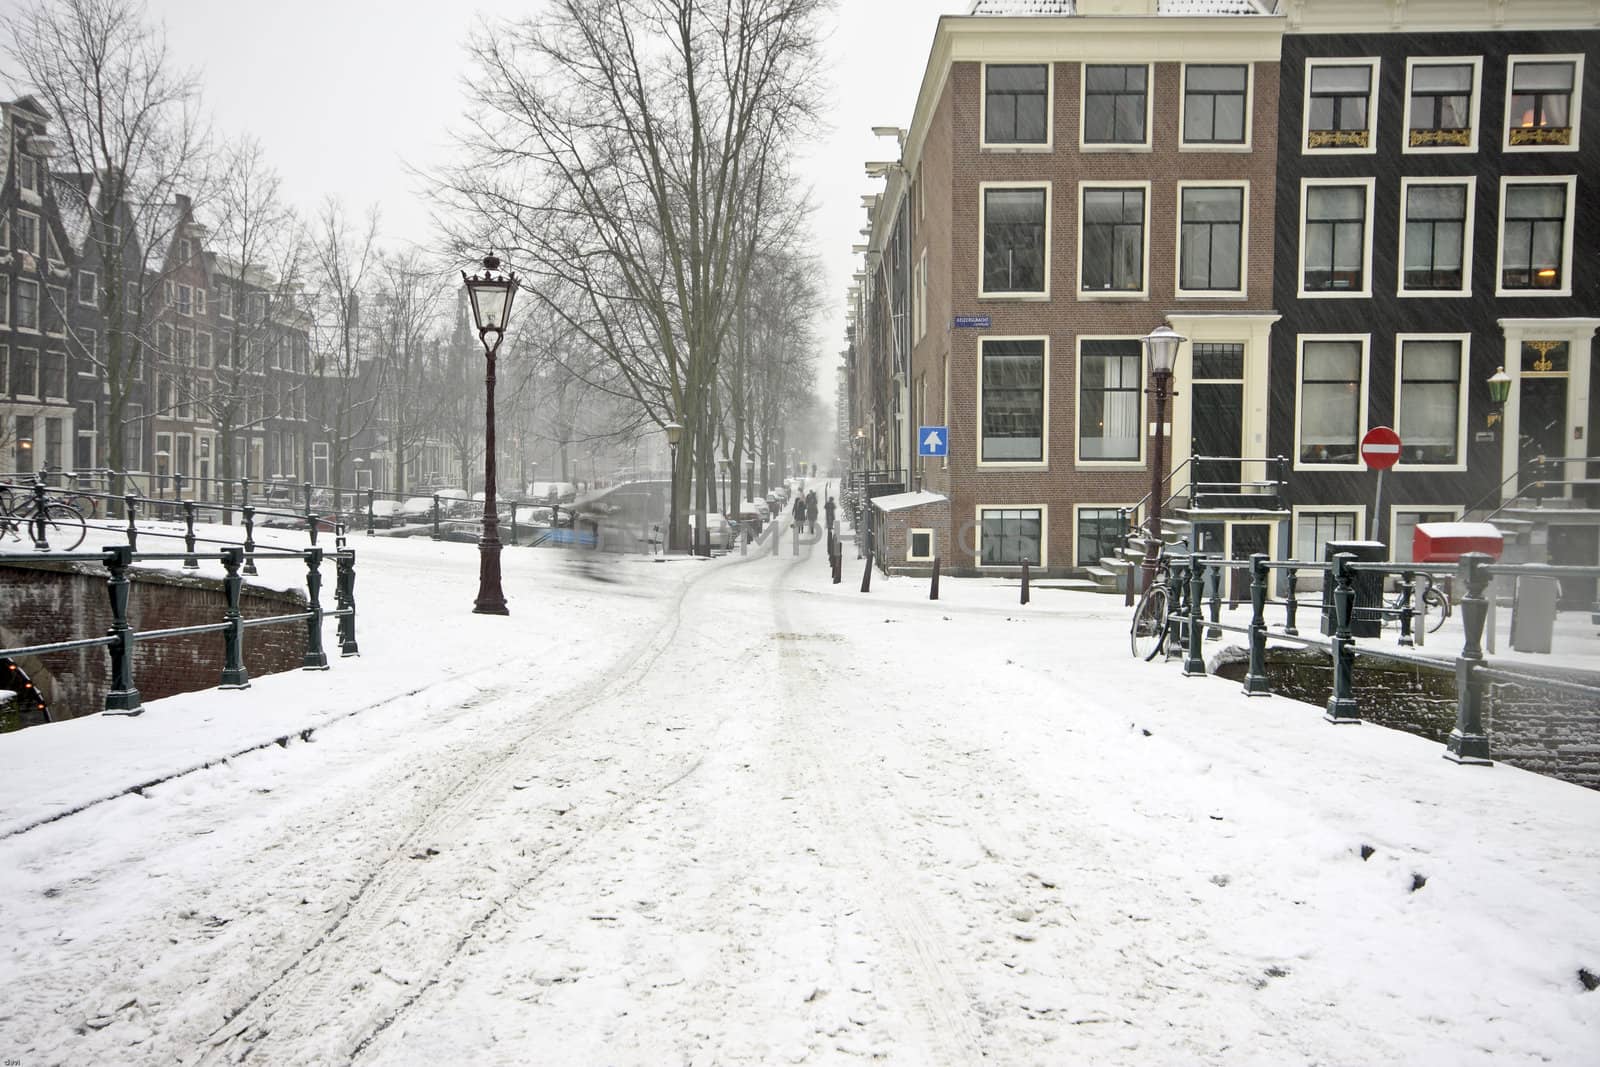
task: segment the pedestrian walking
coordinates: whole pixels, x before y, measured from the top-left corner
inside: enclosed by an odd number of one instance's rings
[[[833,497],[829,496],[826,501],[825,510],[826,527],[831,532],[834,528],[834,524],[837,506]]]
[[[806,510],[805,501],[803,497],[796,495],[792,511],[792,517],[797,527],[804,525]]]
[[[815,534],[815,525],[818,512],[817,496],[814,490],[809,490],[805,496],[805,514],[810,534]]]

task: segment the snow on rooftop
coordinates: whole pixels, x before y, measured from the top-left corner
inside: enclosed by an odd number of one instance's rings
[[[881,496],[872,500],[873,507],[884,512],[896,511],[927,504],[942,502],[948,500],[944,495],[925,490],[919,491]]]
[[[1156,14],[1166,16],[1259,15],[1275,13],[1276,0],[1157,0]],[[1076,0],[975,0],[970,15],[1002,16],[1070,16],[1078,14]]]

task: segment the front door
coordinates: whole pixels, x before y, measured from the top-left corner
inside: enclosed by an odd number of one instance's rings
[[[1242,427],[1244,404],[1243,372],[1244,348],[1243,344],[1197,343],[1194,347],[1190,405],[1192,433],[1191,453],[1194,457],[1191,498],[1195,507],[1229,507],[1237,497],[1241,475]]]
[[[1521,383],[1521,401],[1519,415],[1519,469],[1523,470],[1518,487],[1520,495],[1546,497],[1564,495],[1560,485],[1536,486],[1536,482],[1562,479],[1564,468],[1561,464],[1530,465],[1538,456],[1559,457],[1565,455],[1566,439],[1567,379],[1563,377],[1525,377]]]
[[[1238,523],[1229,523],[1229,555],[1231,560],[1247,560],[1256,553],[1270,554],[1271,525],[1267,523]],[[1247,569],[1230,569],[1230,585],[1229,594],[1230,606],[1249,600],[1251,576]]]

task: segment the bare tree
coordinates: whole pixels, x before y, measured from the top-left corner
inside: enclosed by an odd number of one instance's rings
[[[444,303],[442,281],[415,250],[379,256],[371,325],[373,344],[384,365],[380,393],[381,416],[395,473],[397,491],[407,491],[407,469],[434,433],[444,398],[441,344],[438,335]]]
[[[63,166],[82,193],[89,220],[87,257],[99,275],[105,351],[94,356],[107,384],[105,439],[109,466],[122,470],[129,398],[139,362],[147,357],[156,307],[145,288],[148,277],[159,276],[178,220],[170,208],[179,193],[205,189],[204,156],[206,132],[198,113],[198,79],[193,73],[172,68],[164,35],[147,22],[143,5],[135,0],[35,0],[2,20],[11,42],[8,51],[23,79],[50,112],[61,143]]]
[[[312,374],[317,383],[316,418],[329,447],[334,482],[344,485],[351,446],[374,425],[383,367],[371,345],[362,345],[362,302],[370,295],[370,273],[377,259],[378,212],[374,206],[358,221],[352,220],[340,201],[330,198],[321,207],[309,239],[309,266],[315,290],[312,304],[316,321],[312,353]]]

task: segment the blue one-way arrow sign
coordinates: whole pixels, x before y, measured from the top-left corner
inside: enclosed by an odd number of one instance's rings
[[[918,433],[918,452],[919,456],[942,457],[948,455],[948,434],[946,426],[921,426]]]

